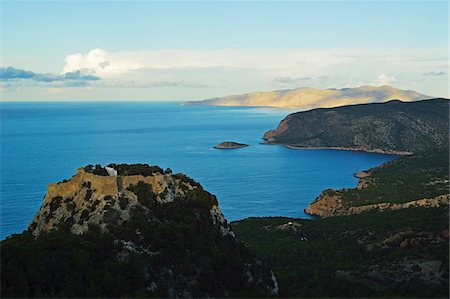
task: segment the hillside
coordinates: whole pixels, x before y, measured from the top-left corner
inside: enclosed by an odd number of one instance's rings
[[[412,101],[426,99],[431,97],[409,90],[402,90],[389,86],[372,86],[367,85],[354,88],[326,89],[325,90],[305,87],[294,89],[263,92],[258,92],[214,98],[200,101],[189,101],[184,103],[184,105],[193,106],[201,105],[214,106],[261,106],[293,108],[306,109],[334,107],[351,104],[359,104],[373,102],[384,102],[395,99],[406,101]]]
[[[282,120],[276,129],[266,132],[263,137],[268,143],[283,144],[301,148],[330,148],[347,149],[393,153],[400,152],[414,152],[448,145],[449,141],[448,129],[449,125],[449,99],[433,99],[413,102],[392,101],[385,103],[377,103],[345,106],[326,109],[318,109],[290,114]]]
[[[273,269],[279,283],[281,297],[298,298],[381,298],[448,298],[449,294],[448,284],[449,280],[448,255],[449,249],[448,206],[438,208],[415,208],[379,213],[373,211],[365,214],[309,220],[277,217],[251,218],[231,223],[232,228],[238,239],[242,241]]]
[[[200,184],[182,174],[172,174],[170,169],[164,171],[158,167],[141,164],[133,165],[119,164],[104,168],[100,166],[80,168],[70,180],[50,185],[40,210],[30,224],[28,231],[12,236],[1,242],[1,296],[6,297],[241,297],[245,296],[264,297],[278,294],[277,282],[270,269],[265,266],[244,246],[238,242],[219,208],[216,198],[202,188]]]

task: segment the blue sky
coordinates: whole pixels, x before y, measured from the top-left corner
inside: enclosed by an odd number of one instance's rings
[[[390,84],[399,88],[412,89],[431,95],[448,96],[448,1],[379,1],[375,2],[363,1],[302,1],[278,2],[236,1],[232,2],[210,1],[197,2],[113,1],[90,2],[86,1],[1,1],[1,61],[3,72],[0,76],[2,99],[13,100],[53,99],[57,100],[92,99],[195,99],[260,90],[282,89],[303,86],[322,88],[355,86],[359,84]],[[6,67],[32,72],[39,76],[46,75],[62,79],[50,82],[17,77],[7,78]],[[81,72],[79,78],[64,80],[67,72]],[[87,76],[96,76],[101,80],[81,80]]]

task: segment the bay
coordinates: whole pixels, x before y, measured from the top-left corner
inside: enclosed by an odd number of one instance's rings
[[[89,164],[130,163],[146,163],[164,168],[170,167],[174,172],[182,172],[201,183],[206,190],[217,196],[221,208],[227,219],[231,221],[253,216],[270,216],[309,217],[302,211],[323,189],[353,187],[358,183],[353,173],[373,167],[395,158],[395,156],[359,152],[328,150],[295,150],[276,145],[261,145],[264,131],[275,128],[283,118],[295,110],[254,107],[231,107],[183,106],[178,102],[72,102],[68,103],[30,102],[26,103],[0,103],[0,168],[0,234],[1,240],[13,233],[19,233],[25,229],[39,209],[49,183],[68,179],[75,174],[77,168]],[[223,141],[233,141],[250,144],[249,147],[230,150],[220,150],[211,147]]]

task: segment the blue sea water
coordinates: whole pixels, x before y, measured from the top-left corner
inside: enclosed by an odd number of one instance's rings
[[[276,127],[281,119],[294,110],[241,107],[196,107],[182,106],[177,102],[154,103],[150,102],[90,103],[0,103],[1,132],[0,163],[0,177],[1,239],[24,230],[40,207],[48,184],[70,178],[78,167],[90,164],[129,163],[146,163],[164,168],[170,167],[174,172],[182,172],[200,182],[205,189],[217,196],[222,210],[230,221],[252,216],[275,216],[308,217],[302,210],[325,188],[355,187],[357,180],[352,173],[373,167],[393,158],[395,156],[357,152],[328,150],[293,150],[283,146],[259,144],[265,131]],[[235,141],[250,144],[249,147],[231,150],[218,150],[211,147],[222,141]]]

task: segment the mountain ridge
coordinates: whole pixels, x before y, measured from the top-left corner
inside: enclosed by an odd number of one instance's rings
[[[320,89],[308,87],[301,87],[292,89],[261,92],[257,92],[219,97],[198,101],[188,101],[183,103],[183,105],[190,106],[208,105],[215,106],[260,106],[284,108],[289,108],[312,109],[321,107],[325,108],[334,107],[351,104],[358,104],[374,102],[385,102],[393,99],[408,101],[412,101],[425,99],[433,97],[410,90],[401,90],[388,85],[378,86],[364,85],[362,86],[353,88],[329,89]]]

